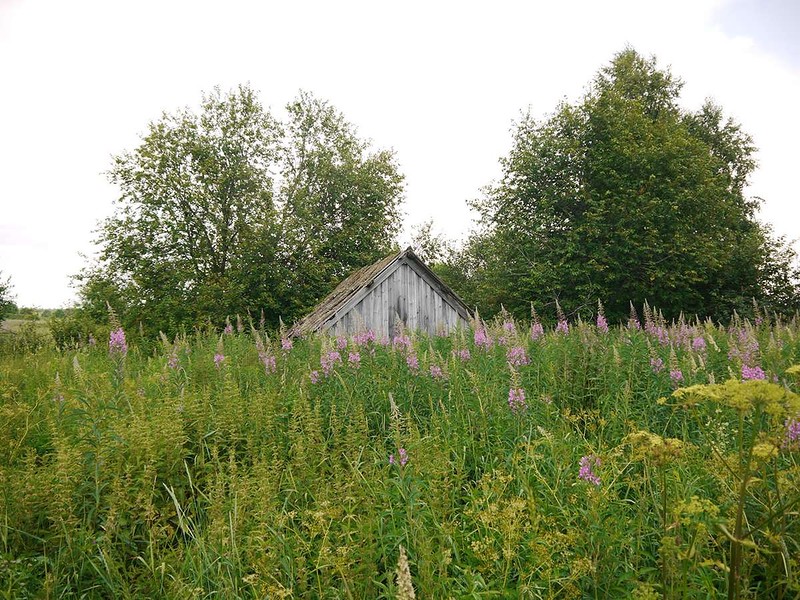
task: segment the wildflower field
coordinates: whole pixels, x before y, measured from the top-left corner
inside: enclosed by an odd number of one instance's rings
[[[0,598],[609,598],[798,598],[800,589],[800,320],[733,320],[729,326],[681,321],[667,325],[647,308],[644,318],[611,328],[601,316],[594,323],[561,321],[553,328],[501,319],[444,336],[422,337],[406,331],[384,340],[367,331],[350,339],[318,337],[294,340],[242,325],[169,340],[142,340],[117,328],[72,350],[46,349],[0,357]]]

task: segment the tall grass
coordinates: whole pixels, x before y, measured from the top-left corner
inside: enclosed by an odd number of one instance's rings
[[[791,420],[800,416],[797,385],[786,369],[800,362],[800,322],[709,324],[665,324],[647,311],[645,323],[605,330],[581,322],[539,335],[524,324],[500,321],[440,338],[404,333],[388,341],[364,335],[349,340],[314,337],[289,343],[260,331],[205,333],[109,352],[108,341],[60,352],[49,349],[3,357],[0,366],[0,598],[212,598],[408,598],[411,588],[418,598],[610,598],[798,597],[800,442],[792,438]]]

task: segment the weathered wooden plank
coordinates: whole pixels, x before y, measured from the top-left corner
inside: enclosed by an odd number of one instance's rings
[[[427,321],[426,317],[428,316],[428,301],[427,284],[423,281],[419,281],[418,284],[419,301],[418,312],[418,318],[419,328],[424,331],[428,332]]]
[[[413,329],[419,329],[420,327],[419,317],[420,313],[420,291],[419,278],[414,271],[407,267],[409,273],[408,277],[409,283],[409,290],[412,297],[409,309],[409,320]]]
[[[386,284],[384,281],[376,293],[376,297],[373,303],[373,315],[374,331],[379,337],[386,334],[388,327],[388,308],[386,305],[386,296],[385,292]]]

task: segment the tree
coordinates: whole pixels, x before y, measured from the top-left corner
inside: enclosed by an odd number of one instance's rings
[[[284,264],[287,269],[285,281],[291,292],[285,295],[285,304],[293,315],[299,315],[311,308],[321,296],[354,270],[386,255],[393,247],[400,225],[399,201],[403,190],[403,180],[393,154],[386,150],[370,153],[368,144],[358,138],[354,128],[329,104],[302,92],[287,108],[289,114],[282,156],[282,183],[280,190],[285,251]]]
[[[289,321],[313,304],[342,273],[369,260],[384,251],[396,233],[402,180],[389,152],[368,153],[368,144],[358,139],[352,126],[328,104],[303,93],[288,108],[290,119],[283,124],[262,107],[252,89],[242,86],[225,95],[217,89],[203,97],[198,115],[185,108],[151,123],[138,148],[116,157],[108,178],[121,189],[115,212],[98,230],[99,260],[78,275],[85,311],[101,319],[109,301],[127,324],[143,323],[150,331],[173,331],[209,320],[220,323],[227,315],[263,312],[273,324],[280,316]]]
[[[16,305],[13,300],[12,287],[10,278],[3,279],[1,271],[0,274],[0,324],[4,320],[11,314],[16,311]]]
[[[623,318],[630,302],[655,304],[669,317],[684,313],[723,318],[749,306],[752,298],[783,308],[797,299],[797,286],[791,287],[791,250],[754,219],[759,200],[744,196],[745,184],[755,166],[753,141],[731,120],[723,120],[722,109],[708,101],[697,113],[687,112],[677,105],[682,82],[630,49],[625,50],[597,75],[584,98],[576,104],[562,103],[550,117],[538,122],[528,112],[514,128],[512,152],[501,160],[504,175],[475,205],[480,215],[480,228],[465,249],[471,267],[463,288],[480,304],[496,308],[501,303],[520,316],[529,312],[531,301],[543,307],[557,299],[568,310],[589,312],[601,298],[610,317]]]

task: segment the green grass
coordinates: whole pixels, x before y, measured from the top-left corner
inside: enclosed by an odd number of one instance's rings
[[[535,341],[519,323],[509,332],[500,322],[490,326],[491,349],[476,347],[471,330],[435,338],[412,337],[410,346],[348,340],[298,339],[289,351],[262,333],[207,334],[131,345],[125,357],[101,343],[61,353],[47,347],[0,357],[0,598],[210,598],[215,597],[394,598],[400,545],[406,549],[418,598],[708,598],[727,594],[732,564],[738,574],[734,590],[743,597],[794,598],[798,593],[800,451],[786,441],[785,421],[800,413],[788,367],[800,363],[800,324],[793,322],[722,328],[709,324],[672,326],[664,333],[618,328],[606,334],[587,324],[572,324],[567,336],[551,331]],[[741,360],[763,367],[775,397],[761,404],[750,384],[700,388],[694,396],[675,397],[670,371],[681,371],[683,387],[741,377]],[[581,457],[598,457],[599,486],[578,477]],[[511,410],[508,400],[510,387],[524,389],[526,409]],[[529,364],[508,365],[509,347],[523,347]],[[341,356],[326,376],[320,360],[334,351]],[[419,370],[408,367],[409,353],[417,356]],[[265,368],[263,357],[275,357],[275,368]],[[407,452],[407,464],[399,465],[400,448]],[[443,378],[432,376],[431,365],[442,369]],[[357,366],[349,361],[351,351],[360,354]]]

